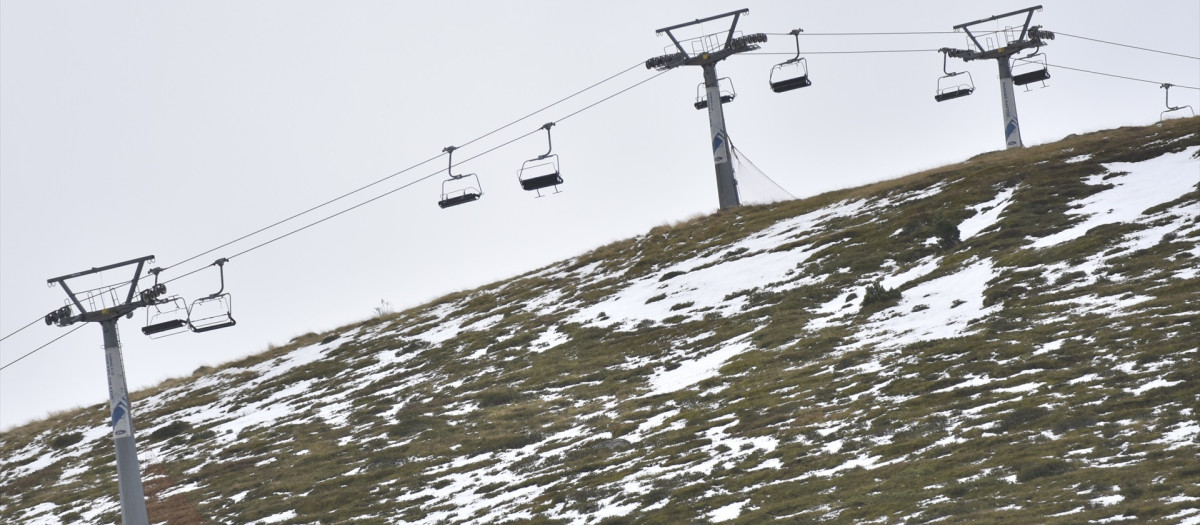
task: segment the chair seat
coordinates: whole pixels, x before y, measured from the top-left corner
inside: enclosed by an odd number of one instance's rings
[[[812,85],[808,75],[798,77],[770,83],[772,91],[779,93],[810,86]]]
[[[192,332],[201,333],[234,326],[237,322],[230,316],[227,321],[218,322],[213,324],[198,326],[192,324]]]
[[[176,319],[159,323],[148,325],[141,329],[145,335],[152,335],[164,332],[181,328],[187,326],[187,321],[180,319]]]
[[[1050,76],[1047,69],[1043,69],[1017,75],[1013,77],[1013,83],[1016,85],[1021,86],[1032,83],[1046,80],[1050,78]]]
[[[935,95],[935,100],[939,102],[967,96],[973,93],[973,89],[969,89],[963,88],[964,89],[959,89],[942,92]]]
[[[453,197],[446,197],[439,201],[438,204],[442,209],[454,206],[471,202],[479,199],[481,195],[480,193],[464,193],[466,194],[457,195]]]
[[[563,183],[563,179],[559,173],[555,172],[550,174],[542,175],[520,180],[522,188],[527,191],[533,191],[549,187],[558,185]]]

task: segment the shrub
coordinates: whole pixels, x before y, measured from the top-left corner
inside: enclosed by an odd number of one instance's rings
[[[476,397],[476,400],[481,408],[505,405],[518,401],[523,397],[520,391],[509,388],[498,388],[479,393]]]
[[[1046,460],[1033,463],[1027,463],[1022,465],[1017,468],[1017,482],[1024,482],[1043,477],[1054,476],[1066,473],[1072,470],[1071,465],[1065,461],[1056,459],[1046,459]]]
[[[190,429],[191,425],[184,421],[177,420],[152,432],[149,437],[149,441],[158,441],[168,439],[177,436]]]
[[[56,437],[50,443],[51,448],[56,449],[63,449],[79,443],[83,440],[83,435],[79,432],[72,432],[74,433],[63,434]]]
[[[665,274],[660,278],[660,282],[668,280],[681,275],[683,275],[687,272],[679,271],[670,271]]]
[[[938,240],[938,245],[943,249],[950,249],[956,246],[960,243],[960,232],[956,224],[952,221],[942,212],[938,212],[933,219],[933,227],[935,235]]]
[[[901,296],[901,292],[893,289],[887,289],[878,281],[866,287],[863,300],[861,305],[864,307],[878,303],[884,303],[898,300]]]

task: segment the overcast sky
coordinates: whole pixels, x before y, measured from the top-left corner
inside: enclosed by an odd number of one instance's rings
[[[458,151],[458,161],[527,133],[657,74],[639,65],[671,44],[653,30],[746,7],[739,32],[782,34],[800,26],[808,33],[949,31],[952,26],[1034,5],[1012,1],[838,2],[721,1],[319,2],[308,1],[96,2],[2,0],[0,12],[0,333],[8,334],[63,304],[65,292],[45,285],[48,278],[152,254],[164,268],[425,160],[621,71],[611,82]],[[682,67],[568,118],[552,128],[565,182],[562,193],[537,200],[519,188],[515,174],[522,161],[546,151],[544,134],[530,136],[455,169],[479,174],[485,194],[480,201],[445,211],[437,206],[445,156],[282,226],[167,271],[163,278],[177,277],[441,169],[441,174],[285,239],[235,257],[224,267],[238,325],[231,329],[151,340],[141,334],[142,313],[120,323],[131,390],[267,349],[309,331],[322,331],[369,317],[382,300],[398,310],[450,293],[507,278],[664,224],[715,211],[717,204],[706,113],[692,108],[701,71]],[[939,53],[807,54],[813,87],[777,95],[766,86],[770,67],[794,53],[794,39],[772,35],[759,54],[732,57],[717,68],[738,90],[725,115],[733,142],[770,177],[798,197],[900,176],[1004,147],[996,63],[952,61],[951,69],[971,71],[978,89],[971,97],[938,104],[932,99],[943,64]],[[1048,143],[1072,133],[1155,122],[1165,102],[1159,85],[1052,68],[1048,89],[1018,90],[1018,108],[1026,144]],[[100,327],[92,324],[0,372],[0,429],[60,410],[108,401]],[[1051,31],[1200,56],[1200,3],[1190,0],[1122,1],[1049,1],[1033,21]],[[1050,64],[1200,87],[1200,61],[1060,36],[1044,49]],[[802,36],[805,51],[896,50],[967,46],[963,35]],[[0,343],[0,363],[8,363],[67,331],[38,323]],[[212,268],[172,283],[170,289],[191,299],[216,291],[219,277]],[[1172,89],[1172,102],[1200,107],[1200,91]],[[728,20],[703,24],[706,34],[728,29]]]

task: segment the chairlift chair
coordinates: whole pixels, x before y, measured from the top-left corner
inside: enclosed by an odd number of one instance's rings
[[[163,299],[159,298],[166,293],[166,286],[158,282],[161,267],[148,270],[154,277],[154,284],[141,292],[141,298],[147,305],[145,326],[141,329],[144,334],[153,338],[159,338],[178,333],[187,328],[189,315],[188,304],[180,296],[174,296]]]
[[[453,166],[452,157],[453,153],[457,148],[453,146],[447,146],[443,151],[449,154],[449,164],[447,172],[449,178],[442,182],[441,197],[437,204],[443,209],[477,200],[482,196],[481,185],[478,177],[475,173],[465,174],[453,174],[451,170]]]
[[[811,86],[806,60],[800,56],[799,35],[803,30],[796,29],[788,32],[795,37],[796,45],[796,53],[795,57],[772,67],[769,76],[769,84],[773,92],[780,93]]]
[[[1169,89],[1175,85],[1169,83],[1165,83],[1159,86],[1165,90],[1165,103],[1167,110],[1160,112],[1160,121],[1164,120],[1168,113],[1179,111],[1185,108],[1188,109],[1192,116],[1196,116],[1194,110],[1191,105],[1175,106],[1171,106],[1169,102]]]
[[[212,266],[218,266],[220,273],[220,290],[210,295],[193,301],[189,309],[188,326],[194,332],[200,333],[235,326],[236,322],[232,316],[231,307],[231,295],[224,291],[224,282],[223,265],[229,260],[222,258],[214,262]]]
[[[1037,82],[1044,82],[1050,78],[1045,55],[1036,50],[1027,56],[1014,59],[1011,69],[1013,73],[1012,81],[1014,85],[1021,86]]]
[[[187,302],[179,296],[172,296],[150,306],[146,310],[147,323],[141,330],[144,334],[154,339],[176,334],[188,329],[188,320],[190,316]]]
[[[736,97],[736,91],[733,85],[732,80],[728,77],[723,77],[718,80],[721,103],[726,104],[732,102]],[[697,96],[694,105],[695,109],[700,110],[706,109],[708,106],[707,91],[703,82],[697,85]],[[727,89],[721,85],[722,81],[729,85]]]
[[[948,54],[948,49],[942,49],[943,57],[943,70],[945,75],[939,78],[937,84],[937,90],[935,94],[935,101],[940,102],[963,97],[972,94],[975,89],[972,77],[968,71],[954,72],[949,72],[947,64]],[[966,74],[966,79],[965,83],[956,77]]]
[[[518,173],[518,179],[524,191],[537,191],[537,197],[542,197],[540,190],[553,186],[556,193],[560,193],[557,186],[565,181],[561,176],[560,165],[558,156],[552,153],[552,142],[550,129],[555,124],[551,122],[546,124],[542,127],[547,133],[548,149],[546,153],[524,162]]]

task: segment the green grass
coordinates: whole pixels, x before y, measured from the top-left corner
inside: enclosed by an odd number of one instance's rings
[[[1029,238],[1052,234],[1075,223],[1069,204],[1105,188],[1082,183],[1105,163],[1143,160],[1200,143],[1197,119],[1071,136],[1059,143],[983,154],[965,162],[886,182],[771,206],[751,206],[655,228],[645,235],[605,246],[551,268],[574,271],[595,264],[592,274],[562,281],[534,272],[510,282],[450,294],[428,305],[293,339],[288,344],[134,394],[136,404],[161,395],[163,406],[138,415],[142,451],[155,446],[153,493],[194,482],[199,488],[155,503],[153,519],[245,522],[292,510],[297,523],[431,519],[459,510],[438,490],[496,498],[521,493],[506,516],[527,510],[523,523],[550,523],[563,512],[596,513],[603,505],[640,504],[632,513],[602,523],[702,523],[715,508],[746,501],[736,523],[898,522],[1043,523],[1053,514],[1084,508],[1058,521],[1085,522],[1125,514],[1150,523],[1195,506],[1169,497],[1200,497],[1200,467],[1194,442],[1173,447],[1161,440],[1163,433],[1195,421],[1200,395],[1194,334],[1200,329],[1200,279],[1170,278],[1194,267],[1199,231],[1168,236],[1144,250],[1116,248],[1137,226],[1098,227],[1078,240],[1043,250],[1028,249]],[[724,298],[747,305],[731,315],[690,312],[695,303],[671,302],[675,317],[622,330],[567,322],[574,309],[604,301],[635,278],[671,285],[683,272],[667,269],[702,255],[721,262],[757,255],[729,245],[782,220],[854,198],[878,205],[870,214],[825,220],[817,231],[795,231],[771,251],[813,250],[789,279],[813,278],[782,291],[765,284]],[[33,443],[53,454],[50,466],[26,473],[38,458],[5,462],[0,478],[0,521],[19,522],[24,509],[53,502],[60,518],[78,518],[93,505],[116,497],[111,438],[84,441],[81,431],[103,423],[107,406],[74,410],[0,434],[0,458],[15,458]],[[893,347],[851,344],[871,315],[891,307],[923,280],[944,277],[981,258],[992,259],[997,274],[984,290],[984,303],[999,308],[965,335]],[[187,425],[180,417],[203,407],[219,407],[227,415],[263,409],[257,404],[299,383],[306,386],[276,423],[225,435],[217,422]],[[649,397],[649,380],[747,335],[753,346],[722,364],[717,375],[683,390]],[[953,245],[927,245],[1008,187],[1017,189],[995,229]],[[326,357],[268,379],[250,371],[312,344],[323,347]],[[868,288],[882,278],[930,260],[940,261],[934,273],[892,291]],[[443,321],[428,308],[443,307],[468,330],[436,346],[419,337]],[[844,300],[844,323],[809,329],[817,305]],[[1145,298],[1133,308],[1098,314],[1086,307],[1097,298]],[[520,306],[549,294],[562,294],[561,308],[539,315]],[[567,341],[536,353],[530,345],[553,326]],[[1160,213],[1200,201],[1200,190],[1150,211]],[[942,192],[898,205],[896,199],[938,185]],[[1110,507],[1091,502],[1117,493],[1126,499]],[[1092,273],[1074,268],[1099,256],[1102,263]],[[1133,393],[1156,378],[1177,383]],[[193,387],[200,377],[219,377],[218,386]],[[1046,266],[1066,267],[1056,279],[1045,278]],[[622,492],[632,480],[645,484],[641,493]],[[337,409],[346,423],[316,416]],[[1084,163],[1061,162],[1085,152],[1093,157]],[[375,336],[347,335],[359,328],[380,330]],[[650,429],[651,417],[674,414]],[[488,471],[503,466],[513,479]],[[474,323],[499,316],[489,327]]]

